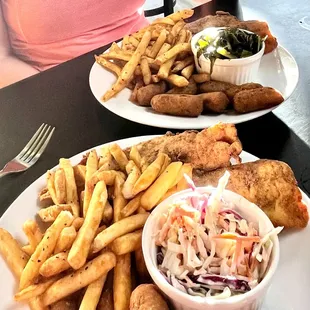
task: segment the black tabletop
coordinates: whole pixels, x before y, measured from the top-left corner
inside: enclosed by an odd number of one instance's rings
[[[94,61],[93,55],[103,51],[108,47],[103,47],[25,80],[0,90],[0,163],[1,167],[19,152],[40,125],[44,122],[55,126],[56,130],[51,141],[43,155],[35,165],[24,173],[6,176],[0,179],[0,214],[2,214],[23,190],[47,170],[57,164],[60,157],[69,157],[91,147],[115,140],[129,137],[153,134],[162,134],[169,130],[137,124],[121,118],[111,113],[99,104],[93,96],[90,90],[88,80],[90,69]],[[310,80],[310,63],[308,59],[307,47],[310,37],[310,31],[300,27],[298,22],[303,16],[302,12],[306,12],[307,0],[296,0],[293,7],[279,2],[267,7],[253,0],[241,2],[242,11],[236,0],[215,0],[195,9],[195,18],[213,13],[217,10],[226,10],[242,18],[242,12],[245,18],[257,18],[267,20],[280,43],[292,53],[298,62],[300,70],[300,81],[296,90],[289,100],[273,112],[252,121],[237,125],[238,132],[245,150],[261,158],[266,158],[282,160],[286,162],[291,166],[302,189],[310,194],[310,130],[309,126],[310,106],[308,89]]]

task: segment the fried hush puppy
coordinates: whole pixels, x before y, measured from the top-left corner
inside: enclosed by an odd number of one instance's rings
[[[226,96],[224,92],[213,92],[209,93],[199,94],[200,98],[202,98],[203,102],[204,111],[210,111],[218,113],[223,113],[227,108],[229,104],[229,100],[227,96]]]
[[[272,88],[268,87],[264,87],[260,88],[246,90],[243,90],[237,93],[233,98],[233,106],[236,111],[240,113],[245,113],[265,109],[273,107],[283,102],[284,100],[283,96],[279,92]]]
[[[166,302],[160,293],[158,287],[152,284],[143,284],[141,285],[140,285],[132,292],[130,300],[130,310],[169,310],[168,306]]]
[[[244,83],[246,84],[236,85],[232,86],[232,87],[225,91],[225,93],[229,99],[230,100],[232,101],[234,96],[239,92],[243,90],[255,89],[256,88],[260,88],[264,87],[260,84],[258,83]]]
[[[141,87],[137,90],[136,99],[136,103],[141,106],[150,106],[151,100],[153,97],[159,94],[162,94],[166,92],[166,83],[163,81],[160,82],[155,84],[150,84],[146,86],[142,87]]]
[[[202,113],[203,109],[203,101],[200,96],[181,94],[160,94],[162,95],[157,95],[152,98],[151,103],[152,108],[157,112],[166,114],[171,115],[181,116],[196,117]]]
[[[201,84],[199,88],[201,93],[218,92],[224,92],[235,86],[237,85],[235,85],[227,82],[217,81],[208,81],[202,84]]]

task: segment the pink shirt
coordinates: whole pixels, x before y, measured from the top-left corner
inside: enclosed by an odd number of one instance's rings
[[[138,9],[144,4],[144,0],[28,0],[0,0],[5,20],[7,24],[11,45],[14,52],[18,57],[39,70],[43,70],[102,46],[120,38],[139,29],[147,24],[141,8],[142,15],[138,13]]]

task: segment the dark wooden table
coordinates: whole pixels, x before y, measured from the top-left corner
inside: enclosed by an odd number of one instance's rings
[[[94,60],[92,55],[103,51],[108,47],[103,47],[35,76],[0,90],[0,163],[1,167],[18,153],[39,126],[44,122],[55,126],[56,130],[52,139],[41,159],[28,171],[15,175],[10,175],[0,179],[0,215],[4,212],[20,193],[48,169],[57,164],[60,157],[69,157],[84,150],[103,143],[123,138],[144,135],[165,133],[166,129],[150,127],[134,123],[121,118],[109,112],[98,103],[91,93],[88,82],[89,72]],[[293,7],[281,2],[265,7],[253,0],[244,1],[244,15],[248,13],[251,17],[263,18],[269,22],[273,31],[278,38],[280,43],[292,52],[300,67],[300,82],[292,97],[274,112],[252,121],[237,125],[238,131],[245,150],[261,158],[279,159],[288,163],[294,171],[299,184],[304,191],[310,193],[310,130],[309,126],[310,108],[309,94],[310,76],[310,64],[308,60],[307,45],[310,40],[310,32],[300,27],[297,21],[304,16],[298,12],[306,12],[307,0],[295,0]],[[219,9],[228,11],[241,17],[242,12],[237,2],[230,0],[216,0],[195,9],[195,18],[213,13]]]

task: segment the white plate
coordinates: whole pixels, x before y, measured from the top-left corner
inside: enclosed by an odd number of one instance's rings
[[[139,123],[156,127],[180,129],[201,129],[212,126],[219,122],[230,123],[236,124],[254,119],[267,113],[274,109],[274,108],[243,114],[237,114],[231,111],[226,114],[209,114],[201,115],[197,118],[182,117],[165,115],[154,112],[150,107],[141,107],[134,104],[128,100],[131,92],[129,89],[124,89],[115,97],[104,103],[101,100],[102,95],[110,88],[115,81],[115,76],[95,62],[91,69],[89,79],[90,87],[92,92],[100,104],[112,112],[126,119]],[[264,55],[261,61],[259,72],[256,82],[260,83],[264,86],[270,86],[280,91],[286,100],[293,92],[297,84],[299,76],[298,66],[293,56],[282,46],[278,46],[276,50],[271,53]]]
[[[264,310],[290,310],[288,309],[304,310],[309,309],[310,295],[308,291],[310,284],[310,249],[308,245],[310,236],[310,224],[306,228],[300,231],[294,230],[289,230],[280,234],[280,244],[281,250],[279,266],[274,278],[272,285],[266,299]],[[22,231],[22,225],[28,219],[34,219],[36,214],[39,209],[39,205],[37,197],[39,192],[46,184],[45,175],[43,175],[27,188],[12,204],[0,219],[0,226],[6,229],[16,238],[24,243],[27,241]],[[29,308],[26,305],[14,302],[13,297],[16,292],[17,286],[15,279],[1,257],[0,258],[0,298],[2,310],[25,310]],[[154,136],[143,136],[116,141],[123,149],[138,143],[156,137]],[[243,162],[248,162],[257,160],[258,158],[248,153],[243,151],[241,157]],[[85,151],[71,158],[72,164],[77,164],[81,159]],[[310,207],[310,200],[303,192],[303,201]],[[95,148],[99,150],[99,146]]]

